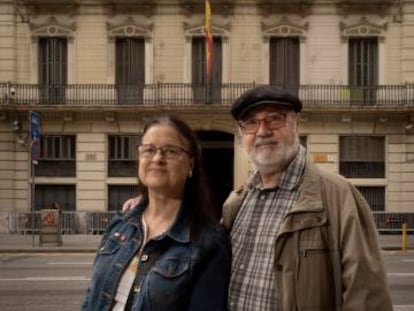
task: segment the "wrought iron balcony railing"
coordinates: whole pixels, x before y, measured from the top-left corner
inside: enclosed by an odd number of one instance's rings
[[[210,104],[228,106],[246,90],[258,84],[252,83],[237,83],[214,85],[199,85],[180,83],[162,83],[139,86],[100,84],[77,84],[59,85],[53,84],[47,85],[0,83],[0,108],[8,105],[17,106],[31,105],[42,106],[64,105],[69,107],[110,106],[183,106]],[[400,85],[355,86],[339,85],[304,85],[290,90],[301,98],[305,108],[357,108],[361,107],[400,108],[414,107],[414,84],[404,84]]]

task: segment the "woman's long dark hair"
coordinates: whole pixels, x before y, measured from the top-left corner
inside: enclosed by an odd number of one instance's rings
[[[196,240],[199,234],[206,225],[212,223],[216,220],[214,212],[215,208],[212,203],[210,190],[207,184],[205,174],[202,167],[201,156],[201,149],[197,138],[193,130],[184,121],[177,117],[172,115],[164,115],[154,117],[146,122],[143,127],[142,136],[153,126],[162,125],[167,125],[175,129],[189,144],[189,151],[194,161],[193,165],[192,176],[187,179],[185,186],[183,197],[183,207],[191,214],[191,239]],[[138,186],[140,192],[147,201],[148,198],[148,190],[146,186],[139,181]]]

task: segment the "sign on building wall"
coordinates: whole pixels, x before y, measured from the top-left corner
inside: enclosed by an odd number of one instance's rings
[[[38,161],[40,157],[40,114],[36,112],[32,111],[30,113],[30,121],[31,143],[31,159],[33,164],[38,164]]]

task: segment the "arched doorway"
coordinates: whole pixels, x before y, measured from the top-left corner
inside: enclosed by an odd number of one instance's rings
[[[221,209],[224,201],[233,188],[234,147],[234,135],[225,132],[212,130],[209,131],[201,130],[196,132],[201,144],[202,150],[203,166],[206,172],[207,178],[213,194],[213,201],[216,207],[217,217],[221,216]]]

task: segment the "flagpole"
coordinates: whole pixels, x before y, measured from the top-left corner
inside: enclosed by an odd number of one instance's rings
[[[209,96],[210,92],[209,93],[210,88],[213,60],[212,55],[213,57],[213,40],[211,26],[211,8],[209,0],[205,0],[205,57],[206,55],[205,64],[205,70],[206,92],[206,99],[208,103],[210,100]]]

